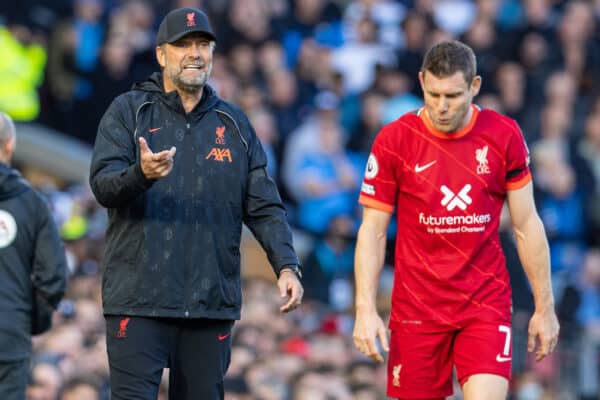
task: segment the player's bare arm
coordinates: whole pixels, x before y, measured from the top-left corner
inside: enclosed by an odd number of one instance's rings
[[[519,256],[532,289],[535,305],[535,310],[529,324],[528,352],[535,351],[537,362],[552,352],[557,344],[559,332],[559,324],[554,308],[554,299],[551,286],[549,249],[543,225],[535,208],[533,197],[533,186],[531,182],[517,190],[508,191],[507,199]]]
[[[363,219],[358,233],[355,256],[356,310],[355,325],[353,335],[354,344],[359,351],[376,361],[383,362],[383,357],[377,347],[376,338],[380,341],[382,349],[387,352],[389,348],[386,326],[376,310],[376,297],[379,279],[384,263],[387,228],[392,214],[372,208],[365,207],[363,213]]]

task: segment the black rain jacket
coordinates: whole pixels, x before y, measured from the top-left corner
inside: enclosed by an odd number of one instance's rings
[[[241,306],[240,247],[242,222],[248,226],[264,249],[276,274],[285,265],[298,263],[284,209],[275,184],[265,173],[266,159],[264,151],[246,116],[235,106],[220,99],[208,85],[204,87],[202,99],[192,111],[186,114],[176,91],[164,93],[161,73],[155,73],[150,78],[114,100],[100,122],[93,153],[90,176],[91,187],[98,201],[108,209],[109,223],[107,230],[102,291],[104,314],[171,317],[239,319]],[[140,169],[139,136],[145,138],[151,150],[157,152],[176,146],[173,169],[167,177],[155,181],[147,179]]]
[[[36,321],[36,314],[49,318],[63,296],[66,286],[67,265],[64,248],[51,213],[45,199],[34,190],[20,175],[17,171],[0,162],[0,356],[0,361],[12,361],[28,358],[31,353],[31,336],[32,326]]]

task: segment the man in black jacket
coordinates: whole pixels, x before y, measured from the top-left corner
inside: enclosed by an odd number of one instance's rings
[[[30,187],[17,171],[9,166],[15,148],[16,136],[15,126],[9,116],[0,112],[0,316],[0,400],[21,400],[25,398],[25,390],[29,369],[29,359],[31,352],[31,335],[41,333],[49,328],[52,312],[63,296],[66,284],[66,261],[64,249],[51,213],[44,199]]]
[[[107,323],[107,342],[113,399],[156,399],[163,368],[170,367],[170,399],[224,399],[223,379],[229,363],[233,321],[241,317],[240,245],[242,222],[247,225],[264,248],[276,275],[281,296],[288,299],[280,308],[285,313],[299,306],[304,292],[299,280],[300,272],[285,211],[274,183],[265,172],[266,156],[247,118],[239,108],[220,99],[207,83],[212,66],[215,37],[206,15],[198,9],[182,8],[171,12],[162,20],[157,37],[156,56],[162,70],[113,101],[100,122],[91,166],[90,183],[97,200],[108,209],[109,218],[104,262],[103,305]]]

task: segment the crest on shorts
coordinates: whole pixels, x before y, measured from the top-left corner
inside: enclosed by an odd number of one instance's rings
[[[400,373],[402,366],[401,364],[398,364],[394,366],[392,372],[393,381],[392,382],[393,386],[399,387],[401,386],[400,381]]]
[[[130,317],[125,317],[127,318],[122,318],[119,322],[119,329],[117,333],[117,338],[123,339],[122,338],[127,338],[127,326],[130,320]]]

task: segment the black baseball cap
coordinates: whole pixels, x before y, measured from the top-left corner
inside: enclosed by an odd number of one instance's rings
[[[171,43],[176,41],[186,35],[195,32],[199,32],[204,34],[214,41],[216,41],[216,37],[206,14],[200,10],[195,8],[178,8],[168,13],[161,22],[156,39],[156,44],[159,45],[166,43]]]

